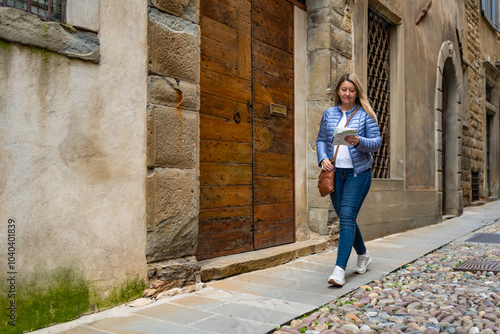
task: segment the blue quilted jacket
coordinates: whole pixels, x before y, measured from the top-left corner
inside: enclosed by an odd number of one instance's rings
[[[349,145],[349,151],[353,164],[355,175],[359,174],[370,168],[374,162],[371,153],[377,151],[381,145],[381,138],[378,124],[367,114],[361,106],[352,118],[347,126],[349,128],[358,128],[357,136],[359,137],[359,144],[354,147]],[[318,164],[321,168],[321,161],[326,158],[333,160],[334,154],[334,148],[331,144],[333,140],[335,127],[339,124],[343,114],[339,106],[334,106],[326,110],[323,115],[316,143],[318,160]],[[357,107],[357,103],[353,108],[346,113],[348,119]]]

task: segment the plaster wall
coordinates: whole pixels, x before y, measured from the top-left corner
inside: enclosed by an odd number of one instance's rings
[[[404,21],[408,23],[405,27],[405,38],[406,42],[405,57],[407,66],[405,68],[406,77],[416,84],[407,84],[405,93],[406,99],[406,142],[407,148],[406,163],[406,175],[407,189],[435,189],[435,159],[434,154],[436,145],[434,133],[435,129],[434,121],[435,115],[436,77],[439,73],[437,69],[439,52],[444,41],[451,41],[455,54],[459,55],[457,31],[461,31],[461,18],[463,14],[463,7],[454,1],[433,2],[428,12],[417,25],[413,23],[419,14],[421,7],[417,5],[404,7]],[[459,64],[453,64],[460,70]],[[422,7],[425,1],[420,1]],[[448,89],[457,89],[452,86]]]
[[[495,61],[500,61],[500,50],[498,46],[500,42],[500,32],[495,30],[485,17],[481,15],[478,26],[479,26],[479,33],[481,37],[481,47],[482,59],[492,62],[494,65]]]
[[[491,87],[491,97],[489,102],[484,98],[482,110],[484,110],[482,119],[483,121],[483,133],[485,134],[485,146],[483,157],[485,174],[482,183],[483,191],[483,195],[486,200],[497,200],[499,195],[500,183],[500,89],[500,71],[497,65],[500,60],[500,32],[495,29],[485,17],[481,15],[478,26],[481,39],[481,52],[482,68],[484,75],[484,79],[483,87]],[[486,143],[487,140],[486,135],[489,135],[489,144]],[[490,145],[487,150],[486,145]],[[489,167],[489,173],[487,172]]]
[[[406,39],[402,8],[403,4],[399,1],[371,0],[359,0],[355,2],[347,2],[340,6],[316,2],[308,7],[309,24],[308,29],[309,72],[308,97],[308,133],[309,225],[313,231],[328,233],[334,242],[338,237],[338,221],[329,198],[320,198],[317,192],[316,182],[319,171],[315,149],[315,141],[322,113],[332,103],[333,93],[337,78],[344,73],[353,71],[360,76],[366,92],[368,80],[367,66],[368,58],[368,9],[372,9],[392,23],[390,50],[390,92],[391,127],[390,138],[391,158],[389,179],[374,179],[370,191],[361,210],[358,221],[362,229],[364,238],[368,240],[437,222],[441,220],[436,189],[413,191],[406,189],[405,177],[407,160],[406,153],[406,87],[410,84],[407,79],[405,51]],[[437,55],[436,51],[433,70],[436,71]],[[429,133],[434,137],[434,132],[429,129]],[[419,84],[415,89],[422,89]],[[433,129],[433,121],[429,124]],[[429,155],[435,154],[429,150]]]
[[[370,191],[360,212],[358,222],[362,229],[364,238],[368,240],[438,222],[442,219],[438,191],[435,185],[435,154],[437,142],[435,142],[435,110],[436,80],[441,45],[448,37],[447,31],[434,35],[437,26],[442,24],[440,17],[444,17],[445,26],[454,26],[456,21],[459,26],[460,10],[455,4],[451,10],[445,5],[434,6],[434,1],[426,16],[415,26],[415,21],[427,1],[422,1],[409,3],[400,1],[360,0],[352,7],[353,23],[353,70],[362,78],[365,90],[368,82],[367,68],[368,56],[368,9],[373,10],[391,24],[390,29],[390,179],[374,179]],[[432,24],[426,22],[434,9]],[[446,8],[452,13],[444,13]],[[452,31],[455,36],[455,28]]]
[[[70,58],[34,47],[0,41],[0,224],[4,235],[9,218],[15,221],[15,269],[19,274],[18,289],[26,294],[32,287],[23,286],[25,281],[42,282],[42,276],[46,281],[46,289],[62,284],[53,273],[64,268],[85,281],[88,297],[86,305],[106,300],[130,282],[137,287],[134,298],[143,287],[146,274],[145,182],[146,178],[146,70],[147,2],[131,2],[124,6],[119,1],[100,0],[98,23],[100,46],[100,59],[98,64]],[[7,263],[6,252],[0,254],[0,263]],[[5,250],[7,238],[1,237],[0,245]]]

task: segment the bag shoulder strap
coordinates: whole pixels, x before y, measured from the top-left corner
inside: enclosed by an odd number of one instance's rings
[[[358,110],[359,109],[361,105],[358,105],[358,106],[350,116],[347,121],[345,125],[346,127],[348,123],[349,123],[351,119]],[[333,165],[336,160],[336,158],[338,153],[339,147],[341,145],[337,145],[333,161],[332,162]]]

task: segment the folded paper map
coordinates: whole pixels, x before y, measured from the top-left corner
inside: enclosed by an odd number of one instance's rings
[[[350,146],[350,144],[346,142],[345,137],[350,136],[355,136],[357,132],[357,129],[348,128],[342,127],[336,127],[335,130],[334,135],[334,139],[332,143],[332,145],[345,145]]]

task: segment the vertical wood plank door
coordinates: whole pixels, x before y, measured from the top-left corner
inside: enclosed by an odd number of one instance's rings
[[[254,248],[259,249],[294,242],[295,229],[294,224],[294,115],[293,46],[293,24],[294,6],[286,0],[252,0],[252,53],[254,104],[254,136],[253,140],[254,156],[253,166],[254,204]],[[271,114],[271,103],[286,107],[286,116]]]
[[[252,182],[252,164],[253,158],[252,129],[251,36],[251,0],[202,0],[200,11],[201,42],[200,111],[200,204],[197,258],[204,259],[253,250],[253,205]]]
[[[294,241],[293,172],[293,8],[286,0],[201,0],[200,17],[201,36],[200,117],[200,205],[197,259],[204,259],[244,252]],[[287,117],[275,116],[270,114],[270,102],[287,106]],[[290,29],[283,30],[285,23]]]

